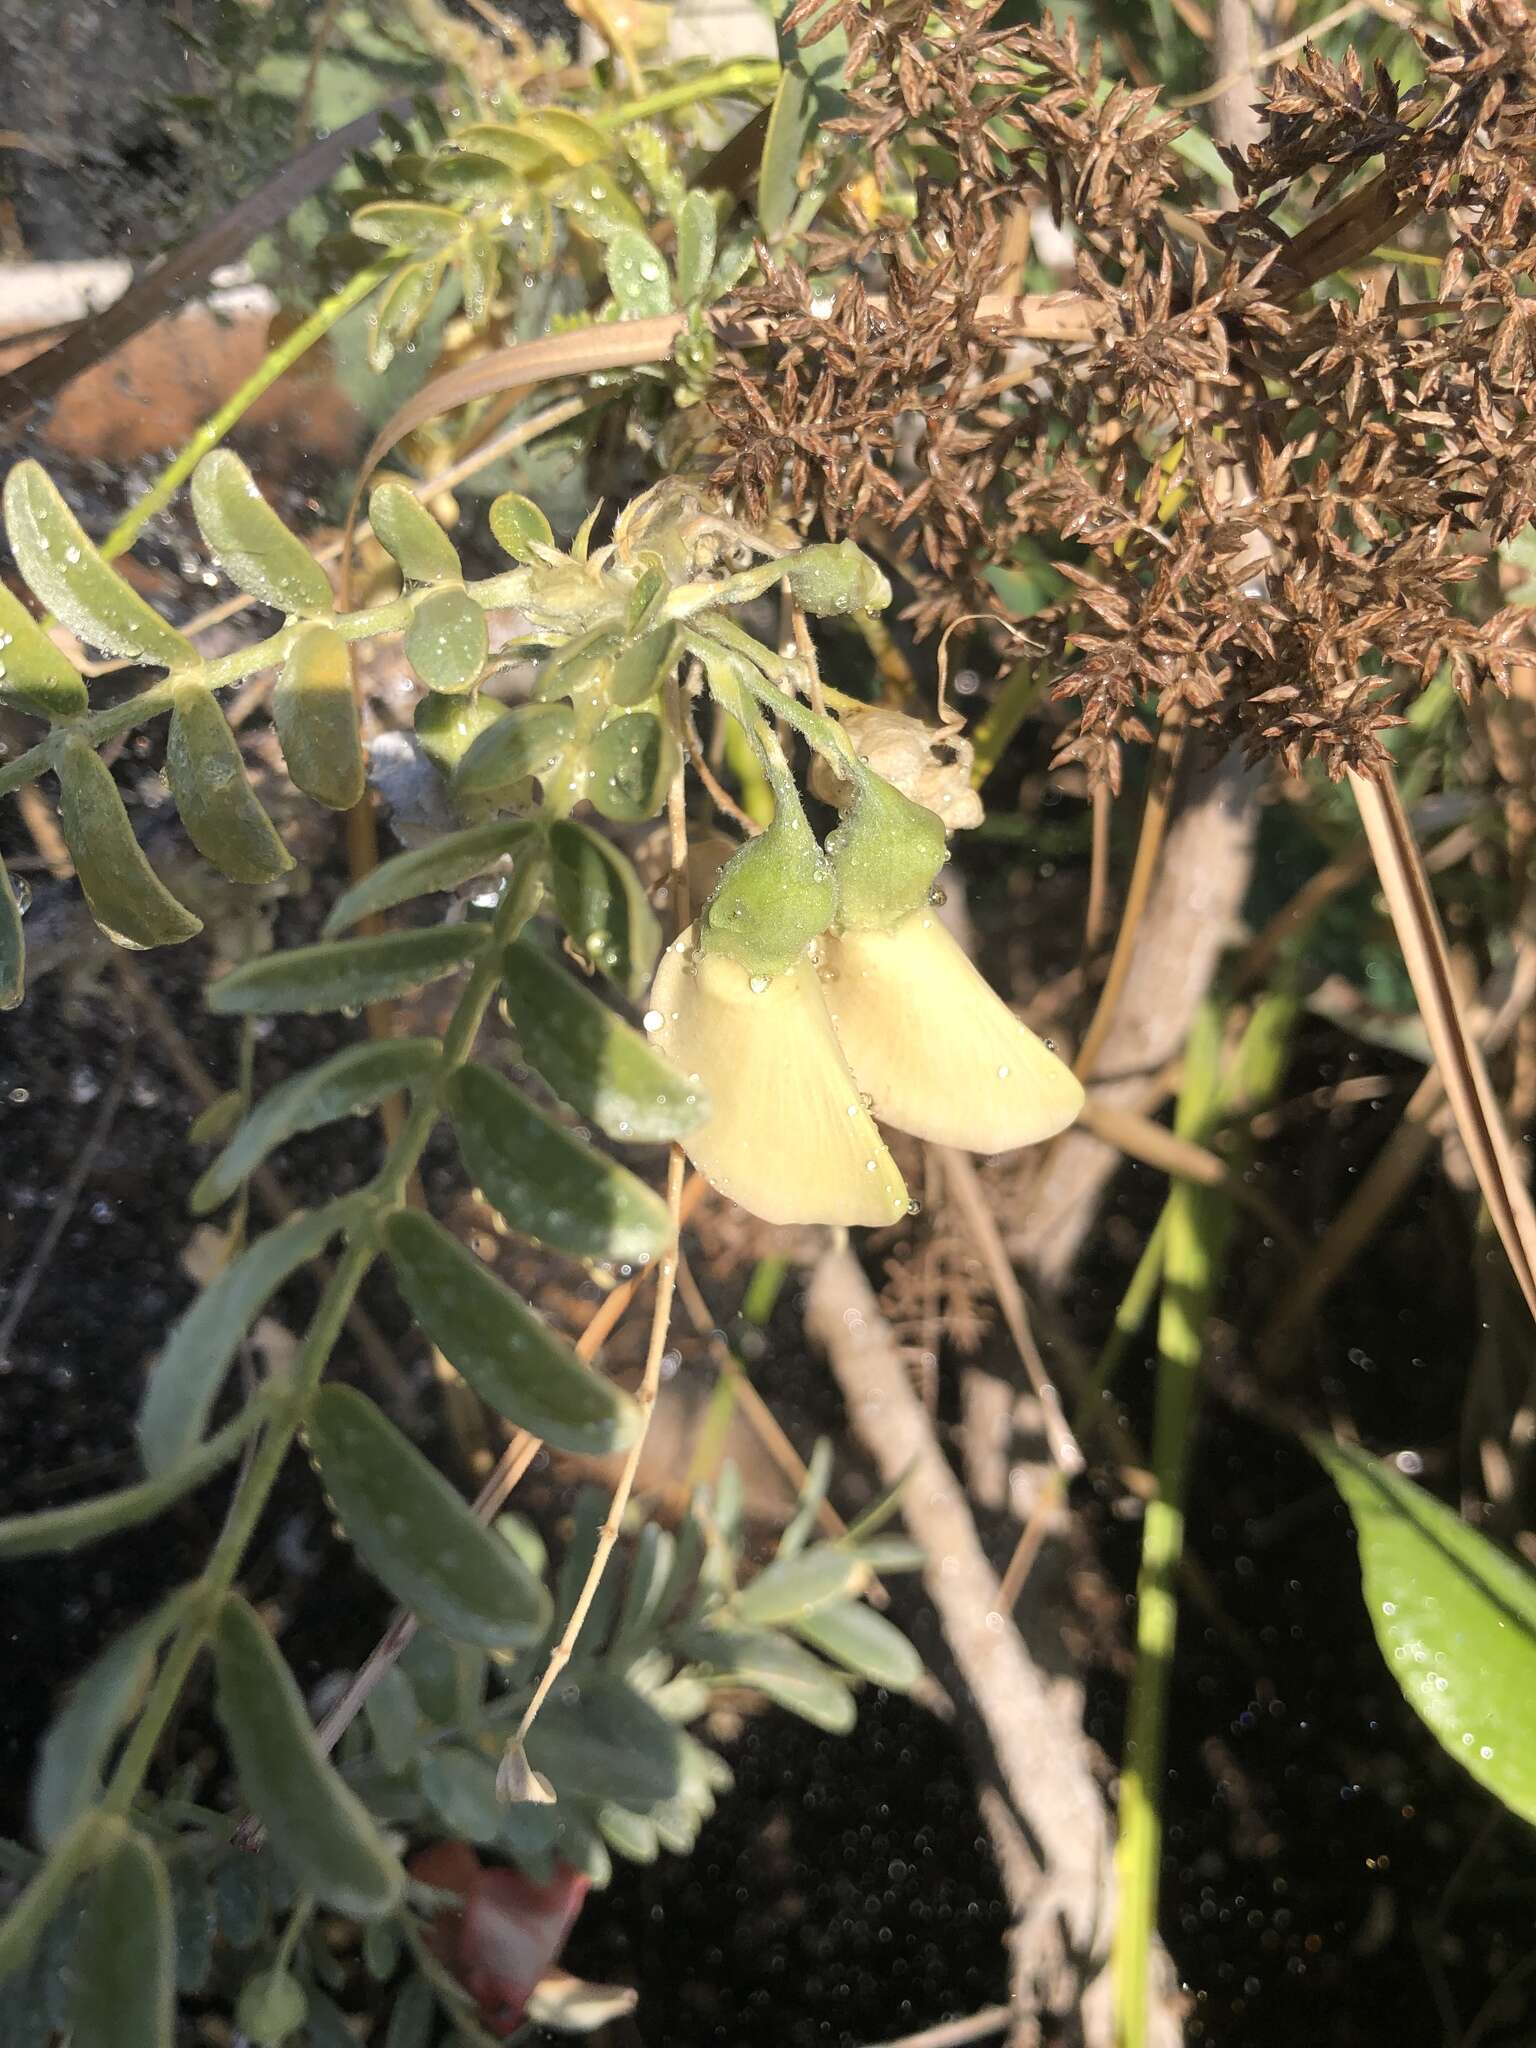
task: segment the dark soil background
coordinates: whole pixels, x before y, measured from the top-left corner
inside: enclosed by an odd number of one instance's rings
[[[1185,1604],[1172,1705],[1163,1931],[1190,1999],[1190,2039],[1255,2048],[1529,2044],[1536,2036],[1527,1970],[1536,1863],[1529,1834],[1454,1769],[1407,1708],[1373,1645],[1346,1516],[1306,1453],[1213,1395],[1202,1424],[1189,1525],[1216,1607]],[[620,1872],[584,1914],[566,1959],[582,1975],[636,1982],[642,1995],[633,2041],[857,2048],[1002,1997],[1004,1909],[964,1760],[945,1726],[906,1701],[866,1699],[855,1737],[835,1742],[777,1713],[750,1722],[730,1753],[738,1781],[691,1857]],[[0,1511],[17,1512],[126,1482],[142,1369],[192,1289],[182,1265],[198,1158],[184,1142],[195,1108],[102,957],[93,954],[39,980],[22,1012],[0,1019],[0,1309],[33,1260],[73,1164],[111,1108],[105,1137],[0,1370]],[[0,156],[0,189],[28,254],[52,258],[156,246],[171,220],[185,225],[201,168],[165,141],[156,101],[182,86],[183,49],[158,6],[0,1],[0,121],[76,151],[69,165]],[[1374,1447],[1417,1446],[1428,1478],[1454,1491],[1457,1423],[1478,1310],[1465,1210],[1434,1169],[1335,1296],[1294,1393],[1307,1414],[1347,1416]],[[0,1578],[0,1833],[23,1834],[30,1759],[61,1690],[105,1641],[201,1564],[219,1522],[222,1482],[147,1527],[70,1558],[39,1560]],[[334,1541],[308,1468],[294,1460],[270,1509],[252,1590],[293,1614],[284,1645],[310,1687],[367,1653],[386,1610]],[[1139,1526],[1085,1481],[1066,1573],[1074,1651],[1089,1662],[1088,1728],[1109,1760],[1118,1753]],[[1265,1190],[1305,1235],[1321,1229],[1375,1151],[1397,1101],[1287,1119],[1258,1170]],[[1110,1195],[1107,1226],[1064,1308],[1080,1346],[1101,1341],[1159,1197],[1156,1177],[1127,1170]],[[798,1444],[842,1431],[829,1378],[800,1349],[792,1300],[777,1321],[759,1378]],[[1079,920],[1080,871],[1016,844],[969,855],[979,930],[1001,932],[1022,880]],[[234,1031],[201,1014],[207,951],[200,943],[140,964],[220,1086],[234,1080]],[[1285,1269],[1252,1237],[1234,1257],[1224,1369],[1238,1375]],[[302,1200],[368,1170],[370,1137],[353,1125],[354,1157],[327,1135],[284,1155],[284,1179]],[[1356,1056],[1337,1032],[1307,1024],[1283,1094],[1293,1099],[1346,1077]],[[323,1020],[261,1049],[265,1084],[329,1048]],[[121,479],[86,471],[60,476],[98,530],[120,506]],[[1120,1393],[1138,1430],[1149,1421],[1152,1360],[1133,1346]],[[385,1334],[404,1336],[397,1305],[381,1287],[365,1298]],[[282,938],[295,941],[318,913],[301,901],[284,908]],[[28,850],[14,806],[2,805],[0,850]],[[191,1756],[208,1732],[196,1706],[175,1739]],[[155,767],[154,742],[123,762],[124,785]],[[300,1281],[277,1304],[291,1326],[311,1299]],[[545,1478],[530,1503],[553,1517],[559,1491]],[[945,1362],[940,1412],[955,1420],[954,1372]]]

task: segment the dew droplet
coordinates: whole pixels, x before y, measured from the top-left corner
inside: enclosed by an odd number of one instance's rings
[[[749,988],[752,993],[757,994],[763,993],[769,985],[768,977],[761,975],[752,975],[749,980]]]
[[[642,1020],[644,1029],[648,1032],[653,1033],[661,1028],[665,1020],[662,1013],[656,1009],[650,1009],[645,1012]]]

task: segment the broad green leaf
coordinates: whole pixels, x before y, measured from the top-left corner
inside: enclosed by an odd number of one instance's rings
[[[644,703],[658,694],[675,664],[677,653],[677,637],[672,627],[663,627],[645,634],[624,651],[615,661],[609,695],[615,705],[629,707]]]
[[[136,838],[125,807],[110,771],[85,739],[70,736],[61,748],[55,762],[60,788],[60,826],[93,918],[113,942],[133,951],[184,942],[202,930],[201,921],[177,901],[156,876]]]
[[[460,238],[464,231],[464,221],[452,208],[413,201],[391,200],[366,204],[351,215],[351,231],[363,239],[386,248],[412,252],[418,255],[439,252]]]
[[[510,715],[509,708],[479,691],[468,696],[429,693],[419,698],[414,715],[414,731],[424,754],[445,777],[451,778],[468,749],[480,735]]]
[[[637,1177],[582,1143],[544,1115],[504,1079],[484,1068],[469,1064],[455,1074],[447,1086],[447,1105],[467,1171],[512,1229],[577,1257],[633,1262],[661,1255],[669,1236],[666,1205]]]
[[[257,2048],[280,2048],[303,2024],[308,2014],[309,2002],[303,1985],[287,1970],[274,1966],[253,1976],[242,1986],[235,2008],[235,2023],[240,2033]]]
[[[709,1100],[697,1083],[689,1083],[656,1054],[647,1042],[586,987],[529,941],[520,940],[506,950],[503,984],[507,1013],[526,1059],[561,1099],[613,1137],[634,1142],[668,1142],[703,1124],[709,1113]]]
[[[85,1912],[75,1956],[70,2036],[74,2048],[172,2048],[175,2033],[173,1924],[169,1881],[159,1856],[142,1834],[123,1825],[120,1840],[94,1871],[87,1891]]]
[[[586,165],[610,155],[611,143],[605,133],[587,118],[565,109],[546,107],[522,112],[517,117],[517,129],[522,135],[572,166]]]
[[[227,449],[215,449],[203,458],[192,475],[191,494],[194,515],[208,549],[240,590],[285,613],[312,616],[329,614],[335,602],[324,569],[265,501],[245,464]]]
[[[849,1733],[856,1719],[856,1705],[845,1681],[810,1653],[782,1636],[696,1627],[683,1637],[684,1653],[710,1677],[754,1690],[818,1727],[837,1734]]]
[[[508,793],[528,777],[548,777],[560,764],[576,728],[574,716],[569,706],[557,704],[524,704],[511,709],[472,741],[454,774],[455,792],[465,797],[492,799]]]
[[[260,1238],[215,1277],[173,1327],[163,1351],[150,1373],[136,1426],[143,1462],[153,1476],[171,1475],[199,1443],[225,1375],[243,1338],[274,1293],[301,1267],[319,1255],[334,1236],[363,1217],[363,1205],[355,1198],[300,1212]]]
[[[701,297],[707,288],[714,262],[717,236],[717,219],[715,207],[704,192],[696,190],[689,193],[678,214],[676,222],[676,263],[678,298],[685,305]]]
[[[595,164],[575,172],[550,187],[550,197],[567,220],[594,241],[604,243],[617,233],[645,234],[645,220],[611,168]]]
[[[237,967],[210,988],[208,1006],[217,1015],[315,1013],[359,1008],[370,1003],[401,996],[448,975],[469,961],[490,937],[484,926],[460,924],[321,943],[256,958]]]
[[[730,1602],[732,1618],[748,1628],[766,1628],[794,1621],[826,1602],[847,1598],[869,1575],[855,1552],[829,1545],[821,1545],[800,1554],[774,1560]]]
[[[321,1753],[305,1704],[288,1666],[253,1610],[233,1593],[224,1601],[214,1635],[218,1715],[230,1741],[242,1794],[266,1826],[276,1849],[306,1888],[339,1912],[368,1920],[396,1910],[404,1894],[404,1872],[374,1820]]]
[[[0,584],[0,702],[51,720],[74,717],[87,710],[88,698],[85,680],[12,592]]]
[[[546,657],[539,667],[532,695],[535,702],[543,703],[583,695],[604,696],[610,687],[614,659],[623,641],[620,632],[612,625],[602,624],[578,635]]]
[[[480,1397],[507,1419],[560,1449],[579,1454],[598,1455],[627,1446],[637,1433],[639,1418],[635,1403],[600,1374],[583,1365],[572,1350],[521,1300],[448,1232],[418,1209],[394,1212],[385,1223],[382,1236],[402,1294],[423,1331]]]
[[[428,844],[391,857],[342,894],[328,915],[322,930],[327,938],[335,937],[364,918],[427,894],[450,891],[495,866],[505,856],[530,849],[538,831],[532,821],[499,819],[451,833]]]
[[[672,307],[672,284],[666,263],[647,234],[626,226],[618,230],[607,242],[605,265],[610,286],[624,318],[640,318],[665,314]]]
[[[796,1633],[816,1650],[843,1669],[891,1690],[909,1692],[922,1676],[922,1661],[908,1639],[884,1616],[859,1600],[836,1600],[794,1619],[792,1625]]]
[[[544,1704],[526,1739],[527,1760],[553,1784],[562,1799],[572,1795],[639,1808],[676,1795],[681,1781],[682,1747],[680,1732],[629,1684],[612,1674],[596,1672],[567,1688],[557,1688]]]
[[[348,643],[332,627],[306,626],[296,634],[281,669],[272,704],[278,737],[293,782],[304,794],[331,809],[346,810],[360,802],[365,788],[365,770]]]
[[[847,56],[846,34],[840,26],[803,49],[793,37],[780,36],[782,71],[765,135],[758,179],[758,219],[767,236],[775,238],[787,227],[799,195],[799,171],[819,128],[842,112],[842,82]]]
[[[491,1648],[517,1647],[538,1639],[549,1622],[549,1597],[528,1573],[507,1544],[477,1520],[447,1480],[357,1390],[333,1384],[319,1390],[308,1421],[308,1439],[319,1473],[346,1535],[381,1582],[403,1604],[449,1636]]]
[[[166,750],[166,771],[184,827],[200,853],[231,880],[247,884],[270,883],[295,864],[250,786],[236,738],[215,695],[195,677],[176,683]]]
[[[523,131],[522,127],[503,123],[481,122],[469,124],[455,131],[453,142],[464,149],[493,157],[506,166],[526,176],[542,175],[557,163],[567,162],[566,158],[547,142]]]
[[[1536,1748],[1531,1741],[1532,1703],[1536,1698],[1536,1575],[1411,1481],[1355,1446],[1313,1436],[1308,1443],[1336,1484],[1357,1526],[1364,1600],[1381,1652],[1406,1698],[1449,1754],[1518,1816],[1536,1826]]]
[[[419,1775],[420,1789],[449,1836],[487,1846],[497,1843],[506,1815],[497,1795],[497,1768],[487,1755],[451,1746],[431,1749],[421,1760]]]
[[[0,1560],[72,1551],[149,1519],[205,1481],[234,1457],[266,1413],[260,1402],[252,1402],[183,1463],[161,1476],[58,1508],[0,1519]]]
[[[471,1726],[479,1721],[484,1698],[488,1661],[484,1649],[451,1641],[432,1628],[419,1628],[400,1656],[398,1668],[405,1674],[424,1718],[441,1728]]]
[[[400,1771],[413,1761],[419,1751],[420,1713],[413,1688],[404,1673],[394,1664],[383,1669],[366,1697],[364,1710],[379,1759],[387,1771]]]
[[[459,582],[464,574],[458,553],[441,526],[409,488],[395,480],[385,480],[375,487],[369,499],[369,518],[375,535],[398,565],[407,580],[420,583]]]
[[[77,1680],[43,1740],[32,1785],[30,1811],[34,1837],[43,1848],[51,1848],[100,1797],[102,1774],[115,1740],[137,1712],[155,1670],[160,1645],[186,1609],[190,1588],[175,1592],[149,1615],[109,1644]]]
[[[583,825],[562,818],[551,825],[552,887],[559,913],[574,946],[632,1000],[639,1000],[647,990],[661,944],[660,926],[631,863],[611,843]]]
[[[23,460],[11,468],[4,487],[4,508],[7,533],[20,571],[39,600],[81,639],[115,656],[138,658],[171,668],[200,659],[189,641],[158,615],[107,563],[85,533],[45,471],[35,461]]]
[[[431,590],[416,603],[403,640],[406,657],[418,677],[432,690],[462,695],[478,683],[488,660],[489,644],[485,613],[462,586],[450,585]]]
[[[25,944],[21,904],[4,864],[0,861],[0,1012],[17,1008],[23,999],[25,984]]]
[[[638,1814],[610,1800],[601,1806],[596,1816],[597,1825],[605,1842],[617,1853],[629,1861],[647,1865],[657,1860],[660,1846],[657,1826],[649,1816]]]
[[[286,1081],[261,1100],[193,1190],[190,1203],[193,1214],[205,1214],[233,1196],[270,1152],[293,1136],[368,1110],[400,1090],[417,1088],[434,1076],[442,1050],[436,1038],[373,1040],[350,1046]]]
[[[553,531],[545,514],[532,500],[517,492],[509,491],[496,498],[490,508],[488,518],[493,537],[506,554],[524,565],[538,560],[536,548],[554,548]]]
[[[636,711],[611,720],[594,736],[586,751],[588,796],[603,815],[620,823],[637,823],[657,815],[680,760],[678,744],[659,718],[647,711]]]
[[[443,282],[446,264],[441,256],[434,256],[403,263],[381,292],[373,314],[368,350],[369,368],[381,375],[390,365],[398,348],[405,346],[423,325]]]
[[[449,204],[465,210],[480,203],[504,207],[517,198],[523,188],[517,173],[490,152],[463,152],[435,160],[425,169],[426,182],[435,190],[444,194]],[[462,258],[477,239],[483,242],[484,237],[476,235],[453,253]]]

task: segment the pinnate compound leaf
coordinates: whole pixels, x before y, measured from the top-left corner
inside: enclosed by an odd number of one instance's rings
[[[506,950],[503,980],[505,1007],[525,1058],[560,1098],[614,1138],[631,1142],[669,1142],[698,1127],[709,1116],[709,1099],[698,1084],[687,1081],[653,1051],[647,1040],[529,940],[519,940]]]
[[[31,1790],[30,1812],[34,1837],[44,1849],[54,1845],[99,1798],[104,1767],[116,1739],[139,1709],[155,1669],[159,1647],[186,1609],[190,1588],[176,1591],[153,1612],[108,1645],[77,1680],[44,1737]]]
[[[4,863],[0,861],[0,1011],[12,1010],[22,1002],[25,988],[25,942],[21,904]]]
[[[558,1448],[577,1454],[598,1455],[627,1446],[638,1431],[638,1409],[629,1397],[591,1369],[521,1300],[448,1232],[419,1210],[402,1210],[387,1218],[382,1237],[403,1296],[423,1331],[482,1399],[510,1421]]]
[[[87,709],[88,698],[85,680],[12,592],[0,584],[0,703],[49,719],[63,719],[79,715]]]
[[[274,718],[284,757],[295,786],[314,800],[334,810],[351,809],[364,794],[366,771],[352,677],[350,646],[338,631],[327,626],[309,625],[295,635],[281,669],[273,700]]]
[[[914,1647],[892,1622],[860,1600],[835,1600],[795,1618],[792,1625],[796,1633],[813,1648],[841,1668],[893,1691],[909,1692],[922,1676],[923,1665]]]
[[[82,640],[115,656],[140,659],[171,668],[199,660],[190,642],[156,613],[108,564],[87,536],[46,472],[35,461],[23,460],[11,468],[3,490],[6,532],[21,572],[38,599]]]
[[[293,1215],[279,1227],[263,1235],[213,1279],[174,1326],[164,1349],[150,1373],[136,1427],[144,1464],[154,1477],[173,1473],[200,1441],[225,1375],[243,1338],[274,1293],[301,1267],[317,1256],[336,1234],[362,1218],[365,1207],[356,1197]]]
[[[538,827],[530,820],[495,820],[461,830],[391,857],[342,894],[327,916],[323,930],[327,938],[335,937],[364,918],[430,893],[448,892],[495,866],[504,857],[528,848],[538,837]]]
[[[326,942],[263,956],[240,965],[210,988],[208,1007],[219,1015],[311,1014],[350,1009],[403,995],[448,975],[472,959],[490,937],[484,926],[461,924]]]
[[[485,613],[461,585],[449,585],[429,591],[415,606],[404,637],[404,652],[414,672],[428,687],[439,692],[462,694],[475,686],[483,673],[490,651]]]
[[[218,1716],[230,1741],[243,1794],[266,1826],[275,1847],[301,1883],[327,1906],[368,1920],[395,1911],[404,1895],[404,1873],[374,1819],[323,1756],[297,1683],[261,1622],[244,1600],[231,1593],[223,1603],[214,1637]]]
[[[196,466],[190,486],[194,516],[210,551],[237,587],[283,613],[320,617],[333,609],[333,593],[324,569],[266,502],[245,464],[228,449],[214,449]]]
[[[551,826],[552,886],[557,907],[574,946],[632,1000],[638,1001],[648,988],[661,943],[660,927],[632,864],[606,840],[585,826],[563,818]]]
[[[467,1171],[510,1227],[531,1238],[578,1257],[630,1262],[660,1255],[670,1237],[666,1206],[651,1188],[547,1118],[508,1082],[481,1066],[460,1068],[447,1085],[447,1105]]]
[[[1356,1446],[1314,1436],[1309,1445],[1334,1481],[1356,1525],[1365,1604],[1383,1657],[1410,1704],[1450,1755],[1513,1812],[1536,1826],[1536,1750],[1531,1741],[1531,1702],[1536,1696],[1536,1575],[1414,1483]]]
[[[75,1956],[69,2035],[74,2048],[172,2048],[174,2037],[174,1946],[170,1884],[160,1856],[142,1834],[120,1823],[120,1839],[95,1868],[88,1885],[84,1915]]]
[[[390,479],[376,485],[369,499],[369,519],[376,537],[395,561],[407,580],[420,583],[459,582],[464,574],[458,553],[441,526],[408,487]]]
[[[528,777],[548,777],[560,764],[575,729],[575,717],[568,705],[529,703],[510,709],[473,739],[454,772],[454,790],[460,797],[496,799],[508,794]]]
[[[479,1522],[448,1482],[363,1394],[335,1384],[321,1388],[310,1413],[308,1435],[311,1452],[344,1532],[377,1577],[400,1602],[452,1638],[490,1648],[514,1648],[536,1640],[549,1623],[550,1599],[505,1542]]]
[[[248,884],[269,883],[293,867],[293,860],[249,784],[237,740],[214,693],[197,679],[186,679],[175,686],[166,755],[167,774],[182,822],[198,851],[232,881]]]
[[[158,879],[138,842],[110,771],[84,739],[70,737],[61,748],[56,763],[60,792],[60,825],[90,910],[98,925],[113,942],[133,951],[184,942],[202,930],[201,921],[176,900]]]
[[[190,1205],[194,1214],[205,1214],[229,1199],[273,1150],[295,1135],[368,1110],[398,1091],[418,1087],[434,1075],[442,1050],[436,1038],[367,1041],[345,1048],[319,1064],[296,1075],[268,1094],[239,1126],[223,1153],[208,1169],[193,1190]]]

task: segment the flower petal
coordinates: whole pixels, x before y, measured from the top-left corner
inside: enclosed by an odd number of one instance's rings
[[[1067,1127],[1083,1107],[1083,1090],[1067,1066],[1011,1013],[931,910],[918,910],[890,931],[852,931],[826,936],[823,953],[834,976],[826,991],[834,1029],[873,1115],[911,1134],[956,1148],[990,1155],[1048,1139]]]
[[[698,954],[696,925],[662,955],[646,1020],[660,1050],[711,1097],[712,1115],[683,1141],[689,1158],[719,1190],[765,1221],[783,1224],[887,1225],[906,1211],[906,1187],[862,1100],[833,1031],[815,969],[805,956],[774,978],[750,977],[738,963],[716,954]]]

